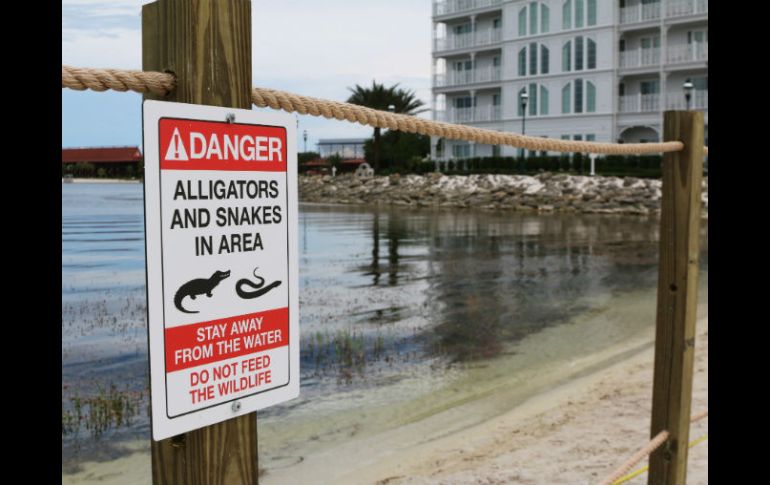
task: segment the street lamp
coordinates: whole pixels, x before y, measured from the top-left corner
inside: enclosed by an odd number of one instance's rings
[[[307,132],[306,128],[303,132],[304,148],[304,152],[307,152]]]
[[[388,111],[392,113],[395,113],[395,105],[392,104],[388,106]]]
[[[690,108],[690,105],[691,93],[694,87],[692,82],[691,82],[690,78],[687,78],[683,85],[684,95],[685,93],[686,106],[686,108],[689,112]]]
[[[525,133],[525,128],[526,110],[529,96],[525,88],[523,92],[521,93],[520,98],[522,110],[522,135],[526,134]],[[522,148],[520,154],[523,159],[524,153],[524,149]]]

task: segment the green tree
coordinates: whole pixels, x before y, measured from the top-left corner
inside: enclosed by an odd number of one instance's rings
[[[371,88],[364,87],[357,85],[353,88],[348,88],[352,93],[346,102],[380,110],[387,111],[390,105],[394,106],[394,112],[402,114],[413,115],[417,114],[427,109],[420,109],[424,104],[421,100],[417,99],[415,93],[411,90],[400,89],[397,84],[387,88],[382,84],[378,84],[373,79]],[[373,145],[373,163],[375,172],[379,170],[379,163],[381,156],[381,142],[380,127],[374,128]]]
[[[408,172],[414,170],[414,158],[421,159],[427,156],[430,151],[430,136],[394,130],[388,130],[381,136],[381,152],[382,160],[392,163],[392,168],[404,170]],[[367,140],[364,145],[365,158],[369,159],[373,159],[373,140]]]

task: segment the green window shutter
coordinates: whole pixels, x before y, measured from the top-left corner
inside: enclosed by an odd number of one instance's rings
[[[550,14],[549,7],[544,4],[541,4],[541,27],[540,29],[541,33],[548,33],[550,30]]]
[[[547,88],[544,86],[540,86],[540,115],[548,115],[549,111],[549,94]]]
[[[567,41],[563,46],[562,51],[562,72],[569,72],[571,69],[571,41]]]
[[[574,111],[576,113],[583,113],[583,79],[577,79],[573,82],[575,82],[575,88]]]
[[[566,0],[563,5],[562,14],[563,26],[563,30],[567,30],[571,29],[572,23],[572,0]]]
[[[546,46],[542,45],[540,46],[541,64],[541,74],[549,74],[549,50]]]
[[[589,81],[586,83],[587,99],[587,112],[596,112],[596,92],[595,85]]]
[[[526,76],[526,47],[522,47],[518,55],[518,72],[519,76]]]
[[[529,48],[529,54],[530,58],[529,67],[529,75],[533,75],[537,74],[537,43],[530,43]]]
[[[571,99],[571,83],[567,83],[562,89],[562,114],[566,114],[570,113]]]
[[[526,30],[527,22],[526,11],[526,7],[525,7],[520,10],[519,14],[519,18],[518,35],[520,36],[524,36],[527,34]]]
[[[590,26],[596,25],[597,17],[597,4],[596,0],[588,0],[588,7],[587,24]]]
[[[584,0],[575,0],[575,28],[582,28],[584,25]]]
[[[537,115],[538,98],[537,94],[537,85],[532,82],[529,86],[529,115],[533,116]]]
[[[596,69],[596,51],[597,49],[596,42],[591,39],[587,39],[587,69]]]
[[[575,38],[575,70],[578,71],[583,69],[584,49],[584,39],[581,35]]]
[[[529,6],[530,16],[530,35],[537,34],[537,29],[538,25],[537,20],[537,2],[531,2]]]

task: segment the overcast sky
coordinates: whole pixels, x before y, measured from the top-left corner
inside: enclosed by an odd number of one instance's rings
[[[345,101],[349,95],[347,88],[356,84],[370,85],[373,78],[387,85],[398,83],[412,90],[429,106],[430,102],[431,0],[252,0],[253,85],[284,90],[305,95]],[[141,7],[148,0],[62,0],[62,64],[84,67],[141,69]],[[141,145],[141,95],[134,93],[79,91],[62,89],[62,147],[88,146]],[[314,150],[318,138],[369,137],[373,129],[346,122],[299,115],[298,150],[303,151],[302,130],[308,130],[308,150]]]

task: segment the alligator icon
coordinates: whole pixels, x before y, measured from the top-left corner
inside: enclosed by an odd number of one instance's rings
[[[187,311],[182,305],[183,299],[187,296],[194,300],[196,296],[205,294],[211,298],[213,289],[223,280],[230,276],[230,270],[225,271],[215,271],[210,278],[194,279],[182,285],[175,294],[174,303],[177,309],[185,313],[200,313],[197,311]]]
[[[253,272],[254,277],[260,281],[256,284],[248,279],[240,279],[236,284],[236,292],[242,299],[252,299],[263,295],[281,284],[280,280],[275,281],[264,287],[265,281],[264,279],[256,274],[258,267],[256,267]],[[246,291],[244,287],[251,287],[254,291]]]

